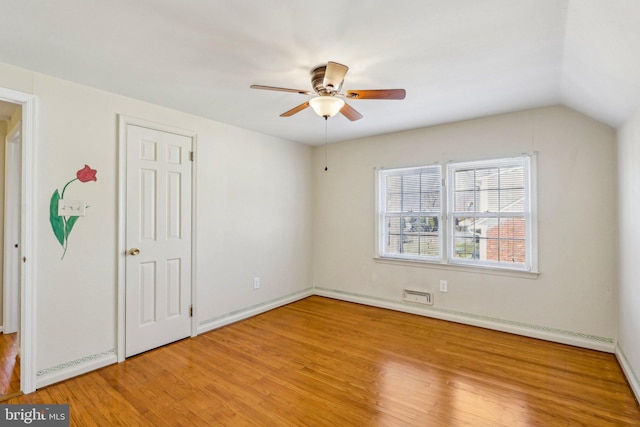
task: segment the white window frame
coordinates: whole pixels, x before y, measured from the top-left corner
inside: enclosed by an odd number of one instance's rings
[[[452,264],[526,271],[532,271],[533,259],[534,252],[532,243],[533,229],[533,202],[531,197],[532,179],[531,156],[520,156],[518,157],[504,158],[488,160],[453,163],[447,164],[447,179],[446,183],[447,203],[446,213],[447,217],[447,241],[448,245],[447,262]],[[475,212],[455,211],[454,195],[455,191],[454,175],[456,171],[472,169],[497,168],[506,168],[515,166],[524,168],[524,211],[519,213],[495,211]],[[454,243],[456,218],[471,217],[492,219],[525,218],[525,258],[524,263],[514,263],[477,259],[468,259],[456,257]]]
[[[413,175],[418,174],[422,171],[432,171],[437,170],[440,183],[442,183],[442,166],[439,164],[422,166],[379,170],[377,183],[378,189],[378,216],[377,220],[378,226],[377,238],[378,246],[378,254],[382,257],[386,258],[432,262],[440,262],[444,254],[443,245],[443,224],[444,218],[442,208],[444,202],[442,184],[439,185],[439,204],[440,208],[437,212],[433,211],[416,213],[412,212],[386,212],[387,200],[385,181],[388,176],[396,176]],[[400,217],[407,216],[435,216],[438,220],[438,255],[434,256],[427,255],[405,254],[386,252],[386,246],[385,242],[387,235],[387,216],[396,216]]]
[[[377,211],[376,220],[376,258],[383,260],[412,261],[427,264],[466,268],[471,267],[499,271],[516,271],[538,273],[537,208],[537,162],[536,153],[512,157],[507,157],[488,160],[460,162],[450,162],[445,166],[440,164],[398,168],[378,169],[376,177]],[[524,264],[455,258],[454,231],[455,217],[463,214],[453,212],[453,174],[455,170],[472,167],[486,167],[498,164],[502,165],[515,164],[521,164],[525,166],[525,221],[526,225],[525,238],[525,260]],[[385,253],[386,225],[386,197],[385,178],[390,175],[415,173],[421,169],[440,167],[440,175],[443,179],[440,194],[440,211],[438,215],[439,233],[439,256],[423,256],[408,254]],[[502,214],[502,218],[510,215]]]

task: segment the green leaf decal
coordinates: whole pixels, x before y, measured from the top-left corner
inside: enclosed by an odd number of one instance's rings
[[[64,247],[65,233],[65,229],[64,222],[62,217],[58,215],[58,203],[60,196],[58,190],[56,189],[51,198],[50,205],[50,222],[54,233],[56,237],[60,244]]]
[[[64,198],[67,187],[74,182],[78,181],[82,183],[97,181],[96,175],[97,170],[91,168],[85,164],[84,168],[76,172],[76,177],[68,181],[62,188],[62,193],[55,189],[50,201],[50,209],[49,216],[52,229],[56,238],[61,245],[63,249],[61,260],[65,257],[68,247],[69,236],[80,216],[72,216],[58,215],[58,206],[60,201]]]
[[[80,216],[69,216],[67,219],[66,223],[66,227],[65,234],[67,237],[68,238],[75,224],[79,217]]]

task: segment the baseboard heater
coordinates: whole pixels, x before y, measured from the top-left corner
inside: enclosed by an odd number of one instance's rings
[[[403,289],[403,301],[422,304],[429,305],[433,305],[433,293],[431,292],[419,290],[409,289]]]

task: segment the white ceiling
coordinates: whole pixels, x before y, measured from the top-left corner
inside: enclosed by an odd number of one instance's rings
[[[329,142],[338,141],[478,117],[515,110],[562,103],[617,128],[640,104],[640,0],[384,0],[325,0],[321,2],[294,0],[62,0],[56,1],[24,0],[4,5],[0,30],[0,61],[267,134],[309,144],[324,143],[324,121],[309,109],[286,119],[278,115],[307,100],[304,95],[249,89],[251,83],[310,90],[309,69],[330,60],[350,66],[343,89],[406,88],[405,101],[359,100],[348,102],[365,116],[361,121],[351,122],[339,115],[329,120]]]

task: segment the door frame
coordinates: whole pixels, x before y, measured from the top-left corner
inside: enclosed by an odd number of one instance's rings
[[[36,391],[36,259],[36,236],[37,232],[34,219],[34,215],[37,210],[35,177],[36,163],[36,150],[37,96],[6,88],[0,87],[0,100],[21,105],[22,109],[22,119],[21,176],[22,180],[21,197],[21,221],[20,252],[22,257],[20,285],[20,317],[19,334],[21,361],[20,372],[20,379],[21,391],[26,394]]]
[[[2,279],[3,329],[4,334],[18,331],[20,322],[19,315],[20,273],[20,250],[15,251],[17,246],[18,250],[20,243],[19,237],[20,231],[21,206],[19,204],[21,197],[21,157],[22,119],[9,130],[5,139],[5,151],[4,174],[5,178],[4,193],[4,210],[3,275]]]
[[[118,229],[117,262],[117,358],[119,363],[125,361],[126,307],[126,256],[127,252],[126,241],[126,195],[127,181],[126,177],[127,167],[126,157],[127,133],[127,126],[133,125],[163,132],[171,133],[191,138],[192,144],[193,160],[192,164],[191,209],[191,302],[193,309],[191,321],[191,337],[195,337],[197,333],[196,274],[196,241],[197,217],[196,213],[197,203],[197,132],[120,114],[118,118]]]

